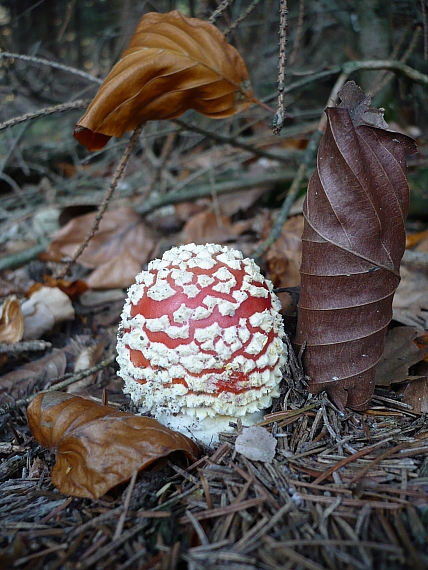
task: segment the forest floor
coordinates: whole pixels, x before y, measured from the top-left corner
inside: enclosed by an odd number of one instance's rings
[[[277,288],[298,286],[303,222],[301,198],[296,200],[276,241],[268,248],[258,249],[270,233],[290,182],[301,195],[307,181],[300,167],[315,157],[307,142],[318,131],[320,112],[318,108],[304,125],[285,127],[282,140],[274,138],[261,120],[254,121],[245,137],[224,135],[178,122],[148,126],[94,238],[64,276],[65,266],[89,232],[124,145],[116,141],[98,160],[85,159],[56,143],[52,129],[49,136],[25,124],[2,143],[15,166],[2,175],[10,187],[0,195],[0,296],[5,299],[0,324],[0,563],[1,569],[182,569],[274,570],[423,569],[428,567],[428,386],[427,339],[428,279],[426,218],[416,215],[408,223],[408,248],[402,266],[402,280],[394,300],[394,318],[386,339],[385,355],[377,371],[375,393],[367,412],[339,411],[324,394],[310,396],[298,358],[292,357],[284,373],[281,396],[261,424],[277,441],[273,461],[254,461],[236,449],[235,440],[243,428],[238,423],[216,448],[205,448],[201,458],[191,465],[175,455],[160,460],[97,500],[62,495],[50,480],[56,454],[38,445],[28,427],[26,405],[41,391],[65,390],[123,410],[132,409],[115,364],[116,336],[127,288],[143,266],[175,244],[217,242],[236,248],[248,256],[259,250],[258,263]],[[279,292],[287,330],[292,337],[297,313],[289,293]],[[426,146],[410,163],[411,169],[425,168]],[[15,181],[16,171],[39,172],[35,180]],[[53,123],[61,141],[63,124]]]

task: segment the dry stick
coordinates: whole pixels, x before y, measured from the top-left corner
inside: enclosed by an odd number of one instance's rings
[[[57,105],[44,108],[31,113],[28,113],[14,118],[4,122],[0,124],[0,131],[18,124],[41,117],[44,117],[56,113],[60,113],[66,111],[85,108],[88,104],[89,100],[79,100],[72,102],[68,103],[64,103]]]
[[[284,162],[289,162],[289,157],[285,157],[273,152],[266,151],[240,141],[235,138],[219,134],[199,127],[192,123],[188,123],[179,119],[174,119],[173,122],[182,128],[200,134],[223,144],[229,144],[234,147],[243,149],[257,156],[261,156],[273,160]]]
[[[424,57],[425,61],[428,61],[428,24],[427,17],[426,0],[421,0],[422,22],[423,20],[424,42]]]
[[[254,9],[262,0],[253,0],[253,1],[247,9],[236,19],[224,32],[223,32],[225,36],[238,27],[241,22],[246,19],[249,15]]]
[[[305,5],[304,0],[299,0],[299,10],[297,26],[296,37],[294,43],[292,52],[289,58],[289,65],[293,65],[296,58],[297,54],[299,48],[302,35],[304,19],[305,11]]]
[[[15,401],[0,408],[0,417],[16,409],[21,406],[27,406],[38,394],[62,390],[70,385],[107,367],[115,361],[116,355],[113,354],[96,365],[87,369],[83,370],[76,374],[71,376],[66,375],[66,379],[58,383],[46,390],[41,391]],[[63,378],[64,376],[58,377]]]
[[[311,162],[317,151],[319,143],[326,126],[326,117],[324,113],[319,122],[318,127],[311,137],[304,154],[303,160],[298,169],[286,196],[281,209],[276,217],[268,238],[253,252],[252,257],[257,261],[281,235],[282,228],[288,216],[290,210],[295,200],[306,172],[307,167]],[[338,92],[348,78],[348,74],[342,73],[338,78],[330,94],[327,105],[336,100]]]
[[[421,32],[421,28],[419,25],[415,30],[413,34],[412,38],[407,48],[401,57],[398,61],[402,63],[405,63],[413,52],[418,42]],[[372,98],[378,93],[391,81],[394,76],[393,72],[385,72],[383,77],[370,92]],[[397,56],[400,45],[401,44],[397,44],[392,55],[395,60],[396,54]]]
[[[124,503],[123,510],[119,518],[113,538],[113,540],[117,540],[122,533],[124,524],[126,519],[130,504],[133,491],[138,473],[138,469],[135,469],[132,474],[128,487]]]
[[[208,20],[208,22],[212,24],[222,15],[223,11],[227,9],[229,5],[231,5],[233,1],[234,0],[223,0],[217,9],[213,12]]]
[[[280,132],[284,122],[285,114],[284,92],[285,82],[286,49],[286,43],[287,13],[288,13],[286,0],[280,0],[280,13],[279,34],[280,38],[279,43],[279,67],[277,84],[278,82],[278,108],[275,114],[273,122],[273,133],[278,135]]]
[[[117,167],[110,185],[100,206],[91,229],[73,256],[64,269],[60,274],[58,278],[63,279],[69,272],[72,266],[79,258],[88,245],[90,241],[98,230],[103,216],[110,202],[118,183],[123,175],[126,166],[128,162],[133,149],[143,128],[143,125],[141,125],[135,129],[132,135]]]
[[[15,344],[0,343],[0,354],[15,354],[24,352],[37,351],[42,351],[52,347],[52,343],[42,340],[33,340],[31,341],[25,341],[14,343]]]
[[[61,64],[48,60],[41,58],[20,54],[8,52],[0,52],[0,58],[18,59],[37,65],[44,65],[79,76],[87,80],[100,84],[104,81],[91,75],[78,69]]]

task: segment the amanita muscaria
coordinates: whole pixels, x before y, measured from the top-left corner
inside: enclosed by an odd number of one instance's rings
[[[264,278],[253,260],[243,258],[242,252],[215,244],[198,245],[188,244],[168,250],[162,258],[150,262],[148,268],[136,277],[136,284],[130,287],[123,311],[118,343],[119,374],[125,382],[125,389],[142,413],[149,412],[163,424],[208,443],[218,441],[218,432],[229,429],[229,422],[241,418],[244,425],[250,425],[259,420],[262,412],[271,405],[273,397],[277,397],[287,354],[279,300],[273,292],[271,282]]]

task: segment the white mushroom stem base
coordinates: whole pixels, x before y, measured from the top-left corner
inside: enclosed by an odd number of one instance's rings
[[[240,417],[236,417],[228,415],[217,415],[213,417],[207,416],[201,420],[197,415],[191,416],[187,414],[179,413],[173,415],[164,413],[156,413],[156,418],[159,422],[173,430],[178,431],[192,438],[200,441],[206,445],[213,445],[219,443],[219,432],[229,432],[233,431],[233,427],[229,426],[231,422],[236,423],[239,418],[243,426],[251,426],[262,420],[267,410],[256,411]]]

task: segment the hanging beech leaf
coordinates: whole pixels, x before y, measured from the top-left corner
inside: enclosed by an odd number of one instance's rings
[[[170,119],[177,117],[190,108],[212,118],[228,117],[246,108],[251,104],[253,95],[246,66],[236,49],[229,44],[221,32],[210,23],[194,18],[185,17],[176,10],[165,14],[149,13],[143,16],[125,52],[106,78],[88,109],[75,128],[74,137],[89,150],[98,150],[104,147],[111,136],[119,137],[149,120]]]
[[[52,470],[52,481],[61,493],[76,496],[97,499],[113,487],[129,479],[135,470],[142,470],[158,459],[176,451],[183,451],[192,462],[200,455],[200,448],[187,437],[163,426],[151,418],[135,416],[131,413],[121,412],[110,406],[103,406],[91,400],[58,392],[49,392],[37,396],[28,407],[28,420],[30,428],[36,440],[45,447],[56,450],[56,462]]]
[[[374,388],[375,367],[382,355],[386,328],[392,317],[392,299],[399,282],[399,266],[405,247],[405,220],[410,199],[405,170],[405,155],[417,152],[413,140],[403,135],[387,131],[381,111],[369,108],[370,98],[353,82],[348,82],[339,93],[342,102],[339,108],[327,108],[327,129],[319,147],[316,170],[310,180],[304,207],[305,222],[302,245],[301,288],[296,343],[297,347],[304,345],[303,362],[310,381],[309,390],[315,392],[326,390],[341,410],[345,405],[356,410],[367,409]]]

